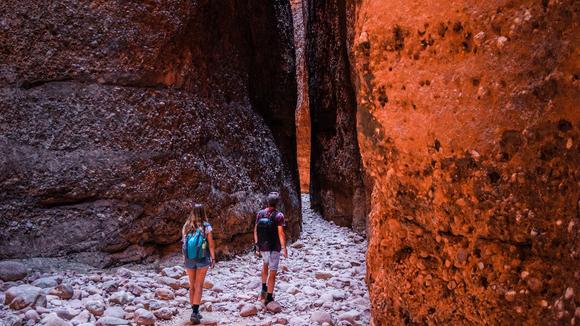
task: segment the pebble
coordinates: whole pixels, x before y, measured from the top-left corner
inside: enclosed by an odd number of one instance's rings
[[[574,292],[573,288],[569,287],[568,287],[565,292],[564,298],[566,299],[564,300],[570,300],[574,298]]]

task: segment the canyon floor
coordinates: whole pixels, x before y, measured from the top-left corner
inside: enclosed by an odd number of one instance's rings
[[[275,294],[275,299],[280,305],[267,308],[256,299],[261,286],[260,282],[261,259],[251,253],[226,261],[219,261],[207,274],[201,309],[205,325],[368,325],[370,321],[370,304],[365,279],[365,264],[366,240],[349,229],[337,226],[323,219],[310,209],[308,195],[302,195],[303,205],[303,231],[300,239],[290,246],[288,258],[281,260]],[[56,271],[30,274],[22,281],[2,283],[2,290],[7,292],[1,296],[0,317],[11,326],[19,319],[23,325],[123,325],[139,323],[172,326],[190,325],[189,318],[191,311],[188,303],[187,276],[175,259],[172,264],[162,264],[168,267],[147,268],[143,266],[132,266],[103,271]],[[18,306],[29,306],[20,310],[10,309]]]

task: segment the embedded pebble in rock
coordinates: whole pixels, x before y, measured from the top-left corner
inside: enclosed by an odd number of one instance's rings
[[[323,219],[311,210],[308,195],[303,195],[303,231],[296,249],[290,246],[288,251],[289,257],[281,259],[274,296],[275,302],[279,304],[271,311],[272,303],[267,308],[257,301],[261,286],[260,274],[262,264],[260,258],[251,253],[231,260],[217,262],[215,269],[209,269],[206,279],[206,288],[211,283],[213,287],[204,289],[200,311],[204,318],[215,320],[218,325],[314,325],[318,322],[311,320],[312,312],[316,309],[315,317],[323,323],[334,323],[331,316],[343,317],[337,325],[370,325],[370,304],[365,279],[365,264],[366,240],[347,228],[338,226]],[[163,322],[158,320],[157,324],[169,326],[179,326],[188,325],[191,309],[188,303],[180,309],[177,317]],[[242,317],[242,313],[249,313],[249,317]],[[323,279],[316,278],[317,272]],[[320,306],[316,307],[315,302],[319,302]],[[187,300],[187,294],[182,298]],[[317,230],[324,230],[323,234]]]
[[[24,279],[27,275],[27,269],[24,264],[18,262],[6,261],[2,261],[0,264],[0,280],[7,282],[12,281],[16,281]]]

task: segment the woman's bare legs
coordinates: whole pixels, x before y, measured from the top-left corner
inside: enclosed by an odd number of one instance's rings
[[[195,288],[194,294],[192,298],[192,304],[200,305],[202,294],[203,289],[203,285],[207,271],[208,271],[208,267],[203,267],[205,268],[196,269],[195,272],[195,284],[194,288]],[[190,279],[190,285],[191,283],[191,277]],[[190,298],[191,296],[191,291],[190,293]]]
[[[186,269],[186,270],[188,277],[190,289],[189,292],[189,296],[190,304],[193,305],[195,301],[195,293],[196,287],[195,282],[196,274],[196,270],[192,269]]]

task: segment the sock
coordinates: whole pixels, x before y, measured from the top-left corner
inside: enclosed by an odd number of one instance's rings
[[[192,305],[192,308],[194,313],[198,313],[199,311],[199,305]]]
[[[267,284],[266,283],[262,283],[262,290],[263,292],[267,292]]]
[[[266,301],[268,302],[273,301],[273,294],[271,293],[267,293],[267,296]]]

